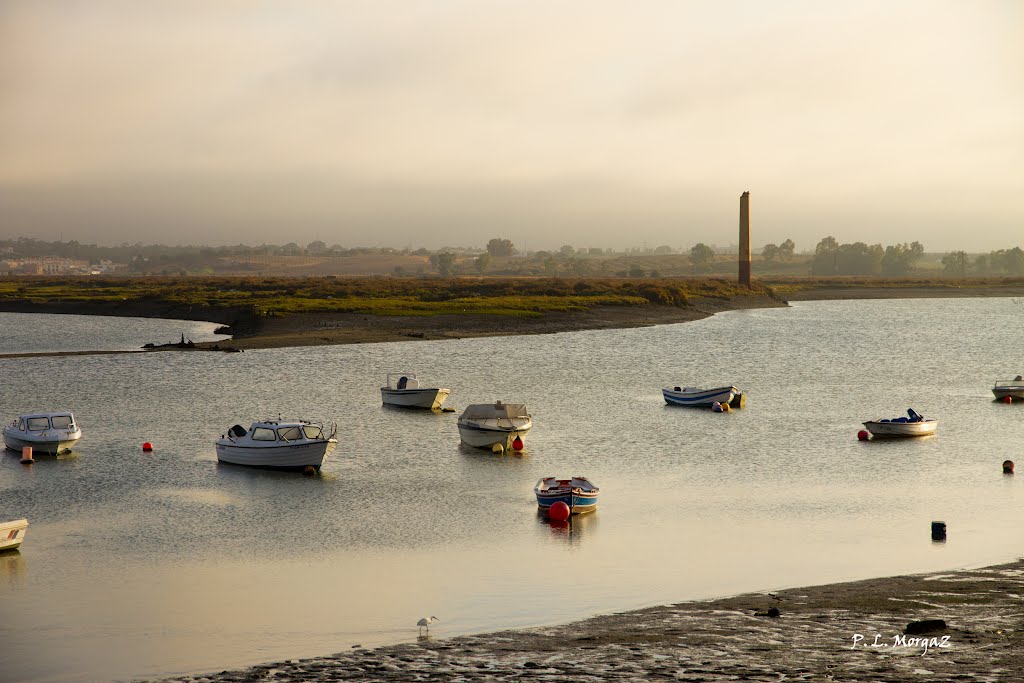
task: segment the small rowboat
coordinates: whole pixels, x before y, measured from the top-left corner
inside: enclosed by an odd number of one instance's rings
[[[741,392],[734,386],[730,386],[707,389],[701,389],[694,387],[677,387],[663,388],[663,396],[667,404],[697,407],[711,407],[715,403],[728,404]]]
[[[863,423],[864,427],[875,437],[910,437],[927,436],[935,433],[937,426],[937,420],[931,419],[926,420],[918,413],[912,409],[907,410],[909,417],[903,417],[892,419],[882,419]]]
[[[568,479],[558,479],[554,477],[548,477],[540,479],[534,489],[537,500],[538,506],[542,511],[546,511],[555,503],[560,501],[565,503],[573,514],[589,512],[596,509],[600,490],[585,477],[577,476]]]
[[[17,549],[21,544],[25,536],[25,531],[29,523],[27,519],[20,519],[7,522],[0,522],[0,552],[3,552]]]

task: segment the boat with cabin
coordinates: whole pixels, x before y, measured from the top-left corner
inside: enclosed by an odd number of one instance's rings
[[[577,514],[589,512],[596,510],[600,489],[583,476],[575,476],[569,479],[559,479],[555,477],[546,477],[539,480],[534,489],[539,509],[546,512],[555,503],[560,501],[566,504],[572,514]]]
[[[497,443],[505,450],[509,450],[517,438],[521,441],[532,427],[532,419],[525,404],[507,404],[499,400],[492,404],[470,404],[458,419],[457,423],[461,441],[468,446],[483,448],[493,448]]]
[[[308,467],[319,470],[323,461],[337,446],[337,426],[333,423],[328,434],[323,423],[303,420],[286,421],[282,420],[253,421],[248,431],[240,425],[235,425],[215,443],[218,461],[224,463],[269,469],[304,470]]]
[[[52,412],[24,414],[18,417],[9,425],[3,429],[3,438],[5,446],[10,450],[20,451],[27,446],[33,448],[33,454],[42,454],[57,455],[70,451],[83,434],[70,411],[56,411]]]
[[[414,373],[387,373],[385,385],[381,387],[382,404],[391,406],[439,410],[450,393],[449,388],[429,388],[421,387]]]

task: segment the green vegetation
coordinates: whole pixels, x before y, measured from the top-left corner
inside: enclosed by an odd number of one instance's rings
[[[653,304],[688,307],[694,297],[724,299],[748,294],[773,296],[771,289],[756,284],[750,291],[726,280],[695,279],[503,278],[263,278],[241,277],[92,277],[0,277],[0,308],[21,304],[38,304],[41,308],[79,304],[110,306],[195,307],[216,310],[244,311],[254,315],[288,315],[319,312],[342,312],[372,315],[418,316],[446,314],[486,314],[516,316],[538,316],[548,312],[580,311],[597,305],[638,306]]]
[[[765,279],[777,295],[783,298],[802,291],[811,290],[840,289],[946,289],[953,291],[960,289],[971,289],[998,290],[1024,287],[1024,278],[976,277],[953,278],[940,276],[925,278],[916,277],[900,278],[860,277],[855,276],[837,277],[812,277],[781,276]]]

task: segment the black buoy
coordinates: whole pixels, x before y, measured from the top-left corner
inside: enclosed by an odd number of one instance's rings
[[[942,521],[933,521],[931,524],[931,537],[933,541],[946,541],[946,524]]]
[[[1002,464],[1002,470],[1003,474],[1014,474],[1014,462],[1011,460],[1005,460]]]

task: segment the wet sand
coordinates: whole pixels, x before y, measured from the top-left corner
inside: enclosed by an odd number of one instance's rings
[[[329,656],[264,664],[246,669],[164,679],[176,682],[238,683],[256,681],[534,681],[672,680],[677,681],[850,681],[855,682],[1024,681],[1024,561],[986,568],[877,579],[669,605],[598,617],[566,625],[445,638],[442,623],[435,624],[431,638],[370,650],[357,649]],[[908,623],[942,620],[945,624],[917,633]],[[410,615],[410,642],[417,638],[414,615]]]

